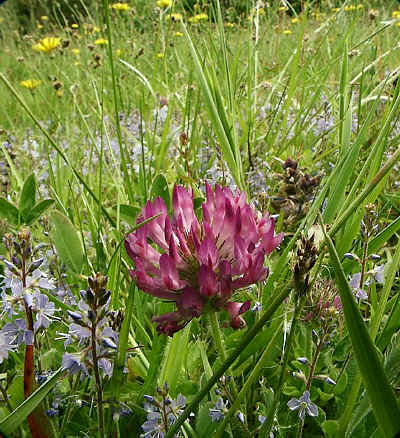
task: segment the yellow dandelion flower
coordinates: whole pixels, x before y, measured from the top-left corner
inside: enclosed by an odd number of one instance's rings
[[[42,29],[44,26],[41,24],[37,24],[37,29]]]
[[[170,6],[171,4],[171,0],[158,0],[157,2],[157,6],[161,8],[166,8]]]
[[[126,11],[130,10],[130,6],[126,3],[116,2],[118,3],[111,4],[110,7],[112,9],[120,11]]]
[[[183,15],[179,13],[173,13],[166,16],[166,20],[178,21],[182,21],[183,19]]]
[[[95,40],[94,44],[97,45],[107,45],[108,43],[109,42],[105,39],[103,38],[99,38]]]
[[[95,33],[99,33],[101,31],[100,27],[96,26],[94,26],[92,32]]]
[[[279,7],[278,10],[280,12],[284,12],[288,10],[288,7],[282,6],[283,7]]]
[[[33,90],[41,84],[41,80],[33,79],[27,79],[29,80],[24,80],[20,82],[20,86],[24,87],[25,88]]]
[[[183,33],[178,31],[174,33],[174,36],[177,37],[182,37],[183,35]]]
[[[292,31],[288,29],[287,29],[283,31],[283,34],[288,35],[292,34]]]
[[[75,23],[73,23],[72,25],[71,23],[71,28],[76,29],[80,28],[79,27],[79,25]]]
[[[400,27],[400,20],[398,23],[397,21],[395,25],[398,27]]]
[[[357,7],[358,11],[359,10],[364,8],[364,5],[362,4],[358,4]]]
[[[120,57],[121,53],[121,49],[117,49],[115,52],[116,56],[119,57]]]
[[[188,21],[195,24],[201,21],[207,20],[208,19],[208,15],[205,13],[202,13],[198,14],[189,18]]]
[[[74,48],[73,47],[72,52],[74,55],[79,55],[80,53],[80,49],[76,48]]]
[[[334,8],[332,8],[332,12],[336,13],[340,11],[340,8],[336,7]]]
[[[162,53],[157,53],[157,58],[160,59],[164,58],[164,54]]]
[[[39,18],[43,21],[47,21],[48,20],[48,16],[44,15]]]
[[[61,38],[55,37],[48,37],[41,39],[38,43],[32,46],[33,50],[46,53],[50,52],[57,48],[60,44],[61,42]]]
[[[352,5],[348,5],[350,6],[345,6],[344,9],[344,11],[348,12],[356,10],[356,6]]]
[[[298,23],[300,21],[298,17],[293,18],[291,19],[291,23],[294,24]]]
[[[396,18],[396,19],[400,17],[400,11],[396,10],[392,12],[392,18]]]
[[[57,97],[59,98],[63,97],[64,92],[63,91],[62,89],[58,89],[56,92]]]
[[[235,24],[230,22],[227,22],[223,25],[228,28],[232,28],[235,27]]]

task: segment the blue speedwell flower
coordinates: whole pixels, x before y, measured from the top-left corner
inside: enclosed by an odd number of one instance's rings
[[[302,396],[298,399],[292,398],[287,404],[290,410],[294,411],[295,410],[299,410],[298,414],[300,419],[304,421],[305,414],[314,417],[318,416],[318,406],[311,402],[310,395],[309,391],[305,391]]]

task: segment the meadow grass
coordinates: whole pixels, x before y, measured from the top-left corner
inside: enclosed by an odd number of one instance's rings
[[[393,437],[400,433],[397,399],[399,380],[398,362],[400,229],[399,212],[399,72],[400,10],[397,2],[314,2],[297,11],[275,1],[268,5],[246,1],[243,14],[219,1],[185,10],[180,2],[129,2],[118,8],[105,0],[66,15],[31,16],[28,27],[21,27],[12,1],[0,6],[0,125],[2,270],[2,326],[26,318],[28,323],[18,342],[0,329],[0,389],[4,403],[0,407],[0,431],[7,436],[192,437],[320,436]],[[124,249],[124,238],[138,228],[137,218],[146,201],[161,196],[171,214],[173,184],[192,187],[195,211],[201,218],[205,181],[244,191],[254,208],[276,215],[275,231],[286,234],[282,244],[266,259],[270,274],[265,281],[236,292],[235,301],[250,301],[252,310],[243,314],[248,329],[229,328],[225,311],[194,318],[171,338],[157,333],[152,317],[175,310],[174,305],[140,291],[129,273],[134,264]],[[80,334],[79,343],[66,335],[72,324],[79,325],[90,299],[79,291],[89,288],[109,302],[88,336]],[[30,251],[41,243],[34,256],[43,257],[36,271],[42,282],[29,284],[28,259],[35,263]],[[118,336],[97,335],[108,345],[96,345],[95,334],[106,322]],[[29,314],[33,322],[46,317],[48,323],[30,328]],[[34,348],[26,339],[26,328],[34,332]],[[29,346],[33,349],[30,378],[27,365]],[[40,308],[38,295],[50,300]]]

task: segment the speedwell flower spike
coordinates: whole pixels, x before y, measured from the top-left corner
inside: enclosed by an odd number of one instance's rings
[[[236,329],[244,326],[244,319],[240,316],[250,308],[250,302],[241,303],[230,301],[235,290],[246,287],[263,280],[268,276],[268,269],[264,267],[265,256],[271,253],[282,241],[284,233],[274,234],[274,221],[268,213],[263,216],[247,203],[245,193],[238,191],[234,194],[228,189],[216,185],[214,189],[206,182],[206,200],[202,205],[202,222],[196,217],[193,204],[193,191],[175,185],[172,196],[174,215],[170,218],[164,201],[160,198],[147,202],[138,219],[139,223],[156,215],[156,218],[126,237],[125,246],[136,267],[131,272],[141,290],[156,297],[177,303],[177,310],[154,318],[158,332],[171,336],[186,325],[192,318],[199,317],[205,312],[225,310],[229,313],[231,327]]]

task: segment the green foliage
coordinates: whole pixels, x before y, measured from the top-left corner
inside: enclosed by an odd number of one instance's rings
[[[84,253],[82,243],[78,233],[76,229],[70,220],[60,212],[54,211],[51,215],[51,221],[54,226],[54,229],[52,234],[54,243],[58,254],[63,262],[74,272],[77,274],[81,273],[84,262]]]
[[[64,347],[60,338],[72,322],[66,311],[77,311],[76,305],[87,286],[86,277],[100,271],[107,276],[114,327],[119,334],[118,349],[109,357],[114,365],[112,376],[102,375],[108,436],[139,436],[146,418],[143,395],[158,396],[157,388],[168,382],[170,397],[186,396],[186,408],[179,421],[188,437],[219,436],[225,438],[258,435],[261,428],[259,418],[278,405],[274,434],[286,437],[298,435],[299,415],[287,409],[288,400],[303,396],[313,361],[316,357],[309,397],[318,407],[318,416],[305,418],[303,436],[351,437],[379,436],[381,428],[389,435],[397,428],[397,396],[391,393],[399,384],[399,351],[400,309],[398,265],[400,259],[399,228],[399,85],[395,88],[398,28],[392,18],[397,2],[367,2],[352,11],[344,8],[358,2],[290,2],[293,9],[278,10],[283,2],[273,1],[259,9],[249,0],[175,1],[171,7],[157,7],[156,0],[127,1],[130,11],[108,10],[104,16],[101,2],[87,1],[7,1],[0,9],[0,50],[2,54],[0,125],[0,235],[29,226],[38,255],[46,257],[45,271],[58,290],[39,289],[57,308],[49,329],[38,330],[39,362],[43,370],[59,368]],[[134,285],[129,271],[135,269],[123,246],[125,235],[137,228],[137,218],[146,202],[160,196],[172,212],[171,189],[176,182],[193,188],[195,211],[201,219],[204,181],[240,187],[259,210],[279,215],[276,226],[286,234],[280,249],[266,259],[270,274],[265,284],[235,292],[235,301],[250,301],[255,310],[244,314],[248,329],[235,331],[221,326],[220,343],[204,318],[195,319],[171,339],[157,335],[152,316],[175,310],[173,305],[145,294]],[[96,384],[82,374],[59,382],[45,396],[46,408],[59,396],[62,400],[61,415],[51,419],[56,436],[97,435]],[[314,235],[320,258],[310,273],[311,292],[298,319],[290,350],[285,350],[296,300],[292,292],[292,267],[296,261],[296,247],[301,234]],[[0,404],[2,420],[23,402],[23,348],[0,363],[0,382],[12,405]],[[325,316],[313,318],[323,300],[341,294],[345,317],[332,310],[334,323],[324,334]],[[354,303],[347,279],[362,272],[367,298]],[[27,434],[25,405],[10,415],[15,436]],[[31,47],[45,36],[59,37],[62,44],[49,53],[36,53]],[[327,257],[322,231],[315,218],[321,211],[327,232],[339,256]],[[221,423],[212,422],[210,412],[220,397],[229,401]],[[375,204],[373,226],[365,237],[366,204]],[[35,89],[25,89],[19,82],[30,78],[42,81]],[[383,285],[376,281],[377,269],[385,264]],[[294,177],[285,163],[289,157],[299,170]],[[188,19],[204,11],[209,17],[198,22]],[[184,23],[170,17],[170,13],[182,13]],[[66,350],[74,353],[80,348],[71,343]],[[131,412],[126,418],[119,411],[128,406]],[[239,424],[238,413],[244,413],[245,425]],[[379,7],[379,16],[374,18],[371,9]],[[313,179],[313,191],[306,185]]]

